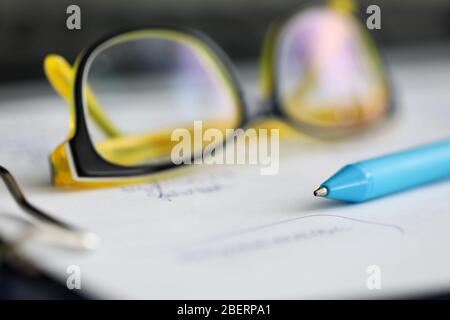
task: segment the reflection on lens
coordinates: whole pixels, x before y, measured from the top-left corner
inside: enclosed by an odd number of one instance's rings
[[[95,52],[90,60],[83,90],[85,107],[89,110],[88,125],[90,135],[100,155],[109,161],[118,164],[132,166],[165,161],[169,161],[170,153],[175,142],[171,142],[171,134],[174,129],[183,128],[192,131],[194,121],[202,121],[204,128],[213,127],[222,130],[226,128],[235,128],[240,120],[240,103],[228,77],[220,63],[206,47],[193,37],[173,31],[163,30],[137,32],[121,36],[106,43]]]
[[[283,29],[278,42],[277,62],[277,90],[284,111],[289,116],[301,124],[318,127],[324,129],[345,129],[363,125],[376,119],[385,114],[389,107],[389,92],[384,76],[384,72],[377,53],[357,22],[351,15],[328,8],[313,8],[302,12],[290,20]]]

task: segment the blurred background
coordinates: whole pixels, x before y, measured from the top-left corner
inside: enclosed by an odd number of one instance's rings
[[[37,79],[43,77],[42,66],[43,57],[49,53],[60,53],[72,61],[81,50],[103,35],[119,29],[158,23],[182,25],[200,29],[219,43],[235,62],[253,60],[258,58],[265,33],[272,20],[292,12],[303,2],[298,0],[108,0],[85,0],[0,0],[0,83]],[[384,47],[411,47],[411,51],[419,47],[426,47],[445,44],[450,40],[450,0],[360,0],[360,7],[365,8],[371,4],[378,4],[382,10],[382,30],[372,32]],[[72,4],[80,5],[82,12],[82,30],[70,31],[66,29],[66,8]]]

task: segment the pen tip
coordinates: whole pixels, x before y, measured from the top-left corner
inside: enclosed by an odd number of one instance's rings
[[[319,197],[326,197],[328,193],[328,189],[325,187],[319,187],[318,189],[314,191],[314,196]]]

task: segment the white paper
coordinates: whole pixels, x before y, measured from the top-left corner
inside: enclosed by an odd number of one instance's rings
[[[31,201],[56,216],[73,224],[97,233],[103,239],[99,250],[87,253],[72,252],[36,244],[27,247],[26,254],[36,263],[64,282],[68,279],[67,266],[80,266],[82,290],[99,297],[172,299],[219,298],[359,298],[390,297],[428,293],[450,288],[450,182],[446,181],[363,204],[347,205],[313,197],[312,192],[320,183],[345,164],[389,152],[450,137],[450,95],[447,91],[448,83],[434,86],[433,90],[422,85],[434,75],[450,74],[450,63],[436,65],[432,63],[416,68],[394,65],[394,75],[400,109],[391,121],[362,135],[341,142],[325,143],[304,136],[282,142],[279,175],[262,176],[255,166],[200,166],[192,173],[159,183],[117,188],[81,191],[60,190],[51,186],[47,156],[55,146],[63,140],[68,130],[68,113],[63,102],[51,94],[16,98],[3,98],[0,110],[0,162],[14,173]],[[11,200],[4,187],[0,187],[0,215],[24,215]],[[379,266],[381,288],[370,290],[367,286],[369,266]]]

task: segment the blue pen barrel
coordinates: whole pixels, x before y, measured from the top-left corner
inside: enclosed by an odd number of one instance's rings
[[[424,146],[379,157],[365,161],[358,162],[345,167],[323,184],[329,191],[328,197],[334,199],[352,202],[359,202],[368,200],[440,180],[450,177],[450,141],[444,141]]]
[[[404,151],[373,159],[356,163],[363,170],[371,174],[372,183],[371,190],[372,197],[378,197],[390,193],[414,187],[442,179],[450,177],[450,141],[446,141]]]

